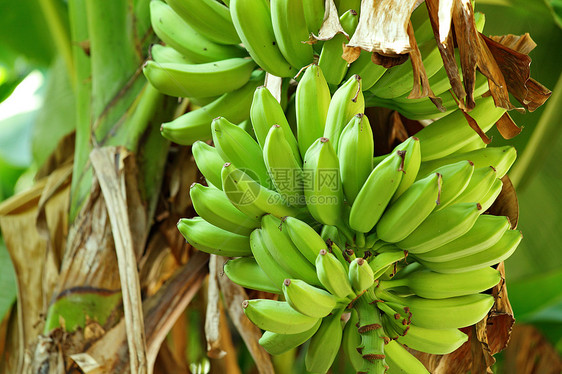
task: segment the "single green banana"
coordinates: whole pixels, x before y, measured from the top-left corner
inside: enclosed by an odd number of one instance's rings
[[[441,262],[431,262],[420,259],[420,262],[427,268],[440,273],[458,273],[467,272],[484,268],[498,263],[508,258],[515,250],[522,239],[522,235],[520,231],[514,230],[508,230],[497,243],[482,251],[453,260]]]
[[[406,254],[400,250],[396,246],[396,250],[394,250],[378,254],[369,263],[369,264],[373,271],[374,275],[374,279],[378,279],[389,267],[405,258]]]
[[[240,44],[240,39],[235,30],[229,9],[225,6],[214,0],[165,0],[187,23],[201,34],[219,44]]]
[[[263,158],[270,179],[278,192],[283,195],[289,204],[297,206],[305,204],[304,198],[301,162],[299,153],[295,157],[291,155],[292,150],[284,135],[283,130],[279,125],[273,125],[270,130],[265,142],[263,149]]]
[[[324,318],[317,332],[311,338],[305,357],[306,370],[313,373],[326,373],[330,368],[335,359],[341,345],[343,332],[341,317],[343,310],[335,312],[331,315]]]
[[[359,294],[373,285],[374,281],[374,273],[372,269],[366,262],[363,258],[355,258],[350,264],[348,272],[348,276],[353,289],[358,294]]]
[[[325,225],[337,226],[341,226],[342,222],[343,206],[344,200],[340,177],[339,165],[339,161],[331,142],[326,138],[318,138],[311,146],[306,153],[304,160],[303,171],[308,179],[305,183],[303,187],[308,209],[312,216],[319,222]]]
[[[157,63],[165,63],[172,62],[190,64],[196,63],[171,47],[158,44],[153,44],[150,48],[149,57]]]
[[[266,299],[257,299],[253,300],[245,300],[243,303],[244,312],[249,319],[260,329],[283,334],[298,334],[312,329],[317,323],[318,319],[300,313],[293,309],[287,302],[277,301]]]
[[[224,266],[224,272],[230,280],[239,285],[246,288],[277,294],[280,293],[279,289],[265,272],[258,264],[254,258],[248,257],[239,257],[241,258],[232,259],[227,261]]]
[[[427,252],[454,240],[463,235],[471,229],[478,217],[482,212],[482,206],[478,203],[465,203],[461,204],[454,204],[442,210],[431,213],[408,237],[397,243],[397,246],[414,254]]]
[[[196,141],[193,145],[191,150],[198,168],[204,177],[209,186],[213,186],[219,189],[222,189],[221,169],[225,162],[215,148],[202,141]]]
[[[480,202],[490,190],[497,178],[497,172],[493,167],[489,166],[475,169],[470,181],[462,193],[454,199],[454,203],[475,202]]]
[[[323,23],[324,13],[325,15],[324,6],[324,0],[302,0],[304,13],[308,31],[313,34],[317,35]]]
[[[386,242],[395,243],[404,239],[414,231],[431,213],[438,206],[439,200],[439,194],[442,183],[441,180],[441,174],[435,173],[414,183],[399,199],[389,205],[376,226],[376,232],[378,237]]]
[[[329,87],[319,66],[315,64],[311,64],[305,71],[297,87],[295,98],[296,120],[298,144],[301,156],[304,157],[306,151],[312,144],[317,139],[323,136],[329,106],[331,98]]]
[[[307,42],[309,36],[302,1],[298,0],[270,0],[271,12],[271,17],[274,35],[282,55],[290,64],[298,70],[312,62],[313,58],[313,50],[311,45],[303,42]]]
[[[243,171],[229,163],[225,163],[223,167],[221,176],[223,185],[223,190],[233,205],[252,218],[259,218],[266,214],[272,214],[278,217],[283,217],[288,215],[295,216],[301,216],[301,212],[297,209],[288,205],[281,194],[262,186]]]
[[[343,130],[339,140],[338,151],[338,156],[340,164],[340,173],[343,186],[343,191],[348,203],[351,205],[373,169],[373,165],[374,143],[372,130],[368,118],[362,113],[355,115]]]
[[[267,215],[262,218],[262,237],[267,249],[273,257],[285,271],[291,275],[290,279],[300,279],[314,286],[321,286],[320,282],[313,265],[303,256],[295,246],[284,229],[281,220],[271,215]]]
[[[256,63],[250,59],[242,58],[232,58],[219,61],[201,64],[193,64],[163,63],[159,64],[153,61],[146,62],[143,68],[143,72],[148,81],[156,88],[163,93],[171,96],[184,97],[207,97],[221,95],[238,89],[245,85],[249,80]]]
[[[254,61],[267,72],[279,77],[293,77],[299,71],[293,68],[283,55],[278,47],[271,18],[270,3],[266,0],[232,0],[230,6],[230,10],[234,26],[242,42]]]
[[[283,109],[280,104],[273,96],[267,87],[261,86],[255,90],[250,112],[250,116],[255,134],[259,144],[263,149],[267,135],[273,125],[279,125],[282,129],[287,141],[291,147],[292,153],[297,156],[299,153],[298,145],[290,126],[285,116]]]
[[[352,229],[359,232],[367,233],[376,225],[398,187],[402,178],[403,172],[401,167],[404,161],[404,152],[398,151],[390,154],[385,160],[375,167],[359,192],[351,208],[349,219],[349,224]]]
[[[333,295],[322,289],[313,286],[300,279],[285,279],[283,285],[283,293],[287,302],[294,309],[306,315],[317,318],[322,318],[331,313],[336,306],[338,299]]]
[[[248,256],[251,255],[250,244],[248,236],[233,233],[217,227],[207,222],[202,217],[196,217],[189,219],[180,219],[177,225],[178,229],[190,245],[196,248],[207,253],[230,257]]]
[[[489,311],[494,303],[493,296],[485,294],[475,294],[443,299],[427,299],[417,296],[399,297],[379,288],[375,290],[377,296],[386,302],[393,303],[404,306],[412,314],[411,319],[412,324],[430,329],[439,329],[458,328],[470,326],[481,320]]]
[[[347,80],[354,75],[359,75],[362,80],[362,90],[367,91],[372,88],[374,84],[378,81],[387,70],[387,69],[380,65],[373,63],[371,58],[372,52],[365,51],[361,51],[359,58],[350,65],[347,71],[347,73],[344,79]]]
[[[285,271],[273,257],[269,251],[263,237],[263,229],[255,229],[250,236],[250,245],[252,254],[260,268],[263,270],[266,275],[271,281],[273,285],[277,288],[279,292],[282,291],[282,285],[285,279],[292,277],[287,271]]]
[[[341,133],[345,127],[354,116],[359,113],[364,113],[365,107],[365,102],[361,87],[361,79],[358,75],[354,75],[338,88],[331,99],[326,118],[326,123],[323,137],[327,138],[337,147],[339,143],[339,138]]]
[[[483,251],[497,243],[511,226],[509,219],[503,216],[481,215],[477,219],[473,227],[467,233],[456,239],[446,244],[428,252],[418,254],[416,256],[423,260],[430,262],[444,262],[454,260],[474,254]]]
[[[452,297],[463,296],[482,292],[491,288],[497,284],[501,278],[501,274],[496,270],[490,267],[486,267],[472,271],[450,274],[443,274],[427,270],[418,271],[400,279],[395,279],[387,281],[380,281],[379,286],[386,289],[400,287],[407,287],[417,295],[424,298],[431,299],[442,299]]]
[[[361,335],[359,334],[358,327],[359,320],[356,309],[351,309],[350,313],[350,317],[346,324],[344,328],[342,340],[342,347],[345,354],[349,360],[354,370],[359,371],[363,368],[363,358],[357,349],[361,346]]]
[[[327,82],[333,85],[339,85],[342,80],[345,76],[348,68],[348,63],[343,57],[344,46],[349,42],[349,37],[341,33],[337,33],[332,39],[325,41],[319,58],[318,63],[323,72]],[[357,26],[359,17],[357,12],[354,10],[347,10],[340,18],[340,23],[344,31],[349,35],[353,34]]]
[[[231,58],[248,56],[246,51],[238,46],[230,45],[223,45],[213,42],[197,31],[187,23],[168,5],[162,1],[150,1],[150,14],[152,27],[157,36],[169,46],[173,48],[189,59],[193,63],[204,63],[222,60]]]
[[[460,154],[453,154],[446,157],[426,162],[422,162],[418,175],[422,178],[439,167],[456,162],[464,160],[471,160],[474,164],[475,168],[480,168],[490,166],[496,169],[497,174],[497,178],[502,178],[507,172],[515,161],[518,154],[513,146],[505,146],[503,147],[490,147],[469,152]]]
[[[429,372],[421,362],[396,341],[392,340],[385,347],[386,361],[389,367],[389,373],[398,374],[409,374],[413,373],[420,374],[429,374]]]
[[[487,211],[495,201],[501,192],[503,187],[503,183],[501,179],[495,179],[494,183],[488,192],[481,199],[482,203],[481,203],[483,211]]]
[[[320,326],[322,320],[318,320],[316,324],[310,329],[297,334],[286,334],[274,333],[270,331],[265,331],[261,338],[259,340],[259,344],[269,353],[273,355],[279,355],[297,347],[309,340],[316,332]]]
[[[211,126],[214,145],[218,152],[225,161],[231,163],[239,169],[247,173],[253,173],[252,177],[256,178],[262,186],[269,186],[269,175],[262,156],[262,152],[258,144],[248,133],[238,126],[234,125],[224,117],[217,117],[212,122]]]
[[[459,330],[454,328],[450,329],[429,329],[410,324],[407,333],[403,336],[398,337],[397,341],[412,349],[422,352],[441,355],[451,353],[457,349],[468,340],[468,336]]]
[[[321,249],[328,250],[326,243],[322,237],[309,225],[305,222],[293,217],[283,217],[283,227],[286,231],[294,244],[303,256],[307,258],[313,265],[316,261],[316,257]]]
[[[439,173],[442,177],[442,184],[439,199],[439,204],[436,208],[436,211],[443,209],[453,203],[457,197],[465,190],[469,183],[474,171],[474,164],[468,160],[464,160],[458,162],[443,166],[433,171],[432,173]],[[469,201],[473,203],[478,201]]]
[[[416,179],[421,163],[421,150],[419,139],[416,137],[409,137],[392,151],[394,152],[401,151],[405,152],[404,159],[402,167],[403,173],[400,183],[391,201],[394,202],[413,184]]]
[[[354,295],[346,270],[339,260],[332,254],[324,250],[321,250],[318,255],[316,261],[316,270],[318,278],[326,290],[339,298],[345,298]]]
[[[264,74],[256,74],[242,87],[238,89],[224,94],[217,99],[202,107],[191,111],[177,118],[170,122],[163,123],[161,127],[161,132],[164,137],[176,143],[183,145],[191,145],[197,140],[207,140],[211,139],[211,123],[213,119],[219,116],[223,116],[233,123],[239,123],[249,118],[251,105],[254,91],[259,85],[263,84]]]
[[[436,121],[417,133],[416,136],[420,139],[421,145],[422,161],[428,161],[444,157],[450,155],[475,139],[480,137],[468,124],[461,110],[457,109],[456,111]],[[476,100],[476,107],[470,112],[470,116],[475,120],[484,132],[490,130],[493,126],[505,112],[505,109],[496,107],[492,97],[487,97]]]
[[[233,206],[227,197],[224,192],[214,187],[206,187],[195,182],[190,189],[190,195],[193,206],[198,215],[213,225],[228,231],[239,234],[249,236],[252,230],[260,226],[260,221],[254,218],[249,217]]]

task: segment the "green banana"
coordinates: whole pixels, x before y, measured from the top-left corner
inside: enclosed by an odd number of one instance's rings
[[[410,324],[407,333],[403,336],[399,336],[397,340],[399,343],[404,344],[409,348],[428,353],[441,355],[451,353],[457,349],[468,340],[468,336],[459,330],[454,328],[450,329],[429,329]]]
[[[486,195],[493,185],[497,178],[497,172],[492,166],[475,169],[470,181],[462,193],[454,199],[454,203],[475,202],[480,202]]]
[[[286,300],[289,304],[294,309],[306,315],[317,318],[322,318],[331,313],[336,306],[338,300],[336,297],[324,290],[313,286],[300,279],[285,279],[284,281],[282,290]]]
[[[489,191],[481,199],[482,203],[481,203],[483,211],[487,211],[495,201],[501,192],[503,187],[503,183],[501,179],[496,179],[493,184]]]
[[[204,177],[209,186],[213,186],[219,189],[222,189],[221,171],[225,161],[224,161],[215,148],[202,141],[196,141],[191,148],[193,156],[198,168]]]
[[[305,222],[293,217],[283,217],[283,226],[294,244],[303,256],[307,258],[310,263],[315,263],[319,251],[323,249],[326,250],[328,249],[324,240],[312,227]]]
[[[281,291],[284,280],[291,277],[291,275],[281,267],[277,261],[273,257],[269,251],[265,242],[264,242],[262,229],[255,229],[250,236],[250,245],[252,254],[259,266],[277,289]]]
[[[224,94],[217,99],[202,107],[191,111],[177,118],[170,122],[163,123],[161,127],[161,132],[164,137],[176,143],[183,145],[190,145],[197,140],[206,140],[211,139],[211,123],[213,119],[219,116],[223,116],[233,123],[239,123],[249,118],[251,105],[254,91],[259,85],[263,84],[263,74],[256,74],[242,87],[238,89]]]
[[[420,327],[431,329],[438,329],[459,328],[473,325],[482,319],[489,311],[494,303],[493,296],[485,294],[475,294],[443,299],[427,299],[416,296],[400,297],[378,288],[374,291],[378,297],[388,303],[395,303],[406,307],[411,313],[411,323]]]
[[[250,245],[248,236],[233,233],[217,227],[207,222],[202,217],[196,217],[189,219],[180,219],[177,225],[179,231],[192,246],[202,251],[213,254],[229,257],[247,256],[251,255]]]
[[[282,55],[290,64],[298,70],[312,62],[313,58],[313,50],[310,44],[305,43],[308,39],[309,35],[306,22],[302,1],[298,0],[270,0],[271,12],[271,17],[274,35]]]
[[[396,202],[390,204],[376,225],[376,232],[379,238],[387,242],[395,243],[404,239],[409,235],[426,219],[439,203],[439,194],[441,186],[441,174],[435,173],[414,183]]]
[[[329,106],[331,98],[329,87],[319,66],[315,64],[311,64],[305,71],[297,87],[295,97],[297,136],[300,153],[304,158],[306,151],[312,144],[317,139],[323,136]]]
[[[168,95],[182,97],[207,97],[221,95],[238,89],[245,85],[249,80],[256,63],[250,59],[242,58],[232,58],[214,62],[199,64],[159,63],[152,61],[147,61],[143,68],[143,72],[148,81],[156,88],[163,93]]]
[[[324,137],[330,139],[335,148],[336,153],[339,142],[339,138],[341,133],[345,127],[354,116],[359,113],[364,113],[365,107],[364,97],[361,88],[361,79],[358,75],[354,75],[338,88],[331,99],[326,118],[326,123],[324,131]]]
[[[187,23],[201,34],[219,44],[240,44],[240,39],[235,30],[229,9],[225,6],[214,0],[165,0]]]
[[[238,57],[242,57],[247,56],[246,51],[238,46],[217,44],[204,36],[207,34],[202,34],[197,31],[187,23],[168,5],[162,1],[150,1],[150,14],[152,26],[157,36],[169,46],[173,48],[189,59],[193,63],[204,63]]]
[[[431,173],[439,173],[442,177],[442,182],[439,200],[439,204],[436,209],[437,210],[443,209],[455,201],[456,197],[462,193],[468,185],[473,174],[474,170],[474,165],[470,160],[465,160],[438,168]]]
[[[361,77],[362,81],[362,90],[366,91],[370,90],[373,86],[382,76],[387,70],[387,69],[380,65],[373,63],[371,58],[372,52],[365,51],[361,51],[359,58],[350,65],[347,71],[347,73],[344,79],[347,80],[352,76],[357,75]]]
[[[444,262],[454,260],[474,254],[485,250],[498,242],[510,227],[510,222],[508,217],[488,215],[480,215],[477,219],[473,227],[467,233],[452,241],[428,252],[417,254],[416,256],[423,260],[430,262]]]
[[[471,160],[474,164],[475,168],[480,168],[490,166],[495,167],[497,174],[497,178],[502,178],[507,172],[515,161],[517,153],[514,147],[510,146],[506,146],[502,147],[490,147],[469,152],[460,154],[453,154],[449,156],[426,162],[422,162],[418,175],[422,178],[439,167],[452,163],[464,160]]]
[[[193,206],[198,215],[211,224],[218,227],[231,232],[243,235],[250,235],[252,230],[260,226],[260,221],[254,218],[249,217],[233,206],[230,201],[222,191],[214,187],[206,187],[195,182],[190,189],[190,195]]]
[[[412,273],[407,276],[400,279],[395,279],[387,281],[383,280],[379,282],[379,286],[386,289],[398,287],[407,287],[417,295],[424,298],[431,299],[441,299],[453,297],[462,296],[478,293],[491,288],[497,284],[501,278],[501,274],[496,270],[490,267],[486,267],[475,270],[461,273],[447,274],[437,273],[426,269]]]
[[[348,203],[352,204],[363,185],[373,169],[373,165],[374,144],[373,135],[368,118],[364,114],[360,113],[355,115],[343,130],[339,140],[338,155],[340,166],[340,173],[343,186],[343,191]]]
[[[392,151],[394,152],[401,151],[405,152],[404,159],[402,167],[403,173],[400,183],[391,201],[394,202],[413,184],[416,179],[421,163],[421,148],[419,140],[417,137],[409,137]]]
[[[303,186],[308,209],[312,216],[319,222],[325,225],[340,226],[342,222],[343,204],[343,192],[341,186],[339,167],[339,161],[330,141],[326,138],[320,138],[313,143],[306,153],[304,159],[303,171],[309,180]]]
[[[344,328],[342,340],[342,347],[345,354],[351,363],[354,370],[359,371],[363,368],[363,359],[361,355],[357,350],[361,345],[361,335],[359,334],[358,327],[359,320],[357,312],[355,309],[351,309],[350,313],[350,317],[346,324]]]
[[[269,175],[262,156],[262,151],[256,141],[243,129],[233,124],[223,117],[218,117],[213,120],[211,125],[213,141],[217,151],[226,162],[230,162],[239,169],[243,170],[247,175],[250,171],[257,180],[264,186],[269,186]]]
[[[273,355],[279,355],[299,346],[309,340],[316,332],[320,326],[322,320],[318,320],[316,324],[310,329],[297,334],[286,334],[274,333],[270,331],[265,331],[261,338],[259,340],[259,344],[269,353]]]
[[[277,218],[271,215],[267,215],[262,218],[262,237],[268,251],[284,270],[291,275],[291,279],[300,279],[312,285],[319,286],[321,285],[313,265],[303,256],[295,246],[288,235],[283,228],[282,222]]]
[[[348,271],[348,276],[353,289],[358,294],[362,292],[372,286],[374,282],[374,273],[372,269],[366,262],[363,258],[355,258],[350,264]]]
[[[325,12],[324,9],[324,0],[302,0],[304,13],[308,31],[313,34],[317,35],[322,25]]]
[[[428,161],[448,156],[480,136],[468,125],[462,110],[458,109],[456,111],[436,121],[422,130],[415,134],[420,139],[421,145],[422,161]],[[484,132],[487,132],[500,118],[505,113],[505,109],[496,107],[492,97],[487,97],[476,100],[476,107],[470,112],[470,116],[476,121]]]
[[[461,273],[481,269],[498,263],[508,258],[515,250],[522,239],[522,235],[520,231],[514,230],[507,230],[498,242],[483,251],[449,261],[437,262],[431,262],[423,260],[419,260],[425,267],[439,273]]]
[[[342,33],[337,33],[332,39],[325,41],[319,58],[318,63],[323,72],[327,82],[333,85],[339,85],[342,80],[345,76],[348,68],[348,63],[342,56],[344,47],[348,42],[350,38]],[[349,35],[353,34],[357,26],[359,17],[357,12],[354,10],[347,10],[340,18],[340,23],[344,31]]]
[[[300,216],[301,212],[295,208],[289,206],[280,194],[267,188],[262,186],[243,171],[229,163],[225,163],[221,174],[223,186],[223,190],[233,205],[252,218],[259,218],[264,215],[269,213],[279,217],[283,217],[288,215],[295,216]]]
[[[397,246],[414,254],[427,252],[456,239],[470,230],[479,216],[482,212],[482,206],[478,203],[465,203],[452,205],[442,210],[431,213],[408,237],[397,243]]]
[[[311,338],[305,357],[305,364],[307,371],[314,373],[326,373],[330,368],[339,350],[342,341],[343,329],[341,318],[343,310],[339,310],[328,316],[323,319],[319,329]]]
[[[303,189],[302,171],[299,154],[292,158],[291,154],[292,150],[284,135],[283,130],[279,125],[273,125],[270,130],[265,142],[263,149],[263,158],[270,179],[278,192],[283,195],[289,204],[297,206],[305,204]],[[280,155],[286,155],[281,158]]]
[[[326,290],[339,298],[344,298],[355,295],[354,293],[347,275],[347,271],[334,255],[324,250],[321,250],[318,255],[315,264],[318,278]]]
[[[173,47],[166,46],[159,44],[154,44],[150,46],[149,57],[157,63],[164,63],[171,62],[191,64],[196,63],[192,60],[191,60],[177,51]]]
[[[280,293],[279,288],[272,281],[262,268],[258,264],[255,259],[248,257],[239,257],[241,258],[232,259],[227,261],[224,266],[224,272],[231,281],[243,287],[260,291],[278,294]]]
[[[385,347],[386,361],[389,367],[389,373],[398,374],[402,373],[407,374],[415,373],[418,374],[430,374],[422,363],[410,353],[400,344],[392,339]]]
[[[378,254],[369,263],[369,264],[373,271],[374,275],[374,279],[378,279],[390,266],[401,260],[405,258],[406,254],[402,251],[397,248],[397,250],[390,251]]]
[[[283,55],[278,47],[271,18],[270,3],[266,0],[232,0],[230,6],[230,10],[235,29],[252,58],[262,68],[269,73],[279,77],[293,77],[298,71],[290,65]]]
[[[254,300],[245,300],[243,303],[244,313],[255,325],[261,329],[282,334],[295,334],[302,333],[311,329],[317,324],[318,318],[307,316],[294,310],[287,302],[277,301],[266,299],[256,299]]]
[[[402,177],[403,171],[400,169],[404,161],[404,154],[401,150],[392,153],[382,162],[373,169],[357,196],[352,205],[349,217],[349,224],[352,229],[359,232],[367,233],[376,225],[398,187]]]
[[[283,109],[280,104],[273,96],[267,87],[261,86],[255,90],[250,112],[250,116],[255,134],[259,144],[263,149],[267,135],[273,125],[279,125],[282,129],[287,141],[291,147],[292,155],[300,155],[298,145],[290,126],[285,116]]]

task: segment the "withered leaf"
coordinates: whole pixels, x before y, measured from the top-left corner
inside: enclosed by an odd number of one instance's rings
[[[325,11],[324,18],[322,26],[319,31],[317,36],[312,34],[308,43],[313,45],[318,40],[326,41],[332,39],[336,34],[341,33],[349,38],[349,35],[345,31],[341,25],[338,14],[337,8],[333,0],[325,0]]]
[[[517,126],[507,112],[496,122],[496,127],[504,139],[510,139],[518,135],[522,130],[521,128]]]
[[[501,216],[507,216],[511,223],[511,228],[514,229],[517,227],[519,215],[519,208],[518,201],[515,189],[511,181],[507,175],[502,178],[503,186],[501,192],[489,210],[490,214]]]
[[[501,280],[492,290],[492,294],[495,299],[495,303],[488,317],[487,326],[487,334],[488,344],[492,356],[506,348],[509,341],[512,329],[515,322],[514,314],[508,298],[506,283],[504,261],[497,265],[497,269],[501,275]]]
[[[410,38],[408,34],[408,27],[411,14],[416,4],[416,0],[380,0],[378,1],[362,1],[359,22],[354,34],[351,39],[346,48],[365,50],[371,52],[375,52],[383,56],[391,57],[409,53],[411,50]],[[357,53],[347,53],[346,56],[358,56]],[[354,60],[346,60],[350,63]]]

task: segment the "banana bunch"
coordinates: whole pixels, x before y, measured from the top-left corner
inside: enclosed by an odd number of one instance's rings
[[[424,13],[424,7],[418,7],[411,18],[430,84],[435,94],[443,98],[443,105],[449,109],[441,113],[428,98],[411,100],[407,98],[414,82],[414,73],[409,63],[387,69],[372,62],[370,53],[364,51],[355,62],[349,64],[342,58],[343,48],[355,31],[360,15],[360,1],[336,1],[342,29],[330,39],[309,44],[312,35],[318,35],[324,20],[325,4],[324,0],[232,0],[225,5],[215,0],[152,0],[150,4],[151,23],[156,34],[166,45],[154,45],[151,49],[151,58],[142,69],[148,81],[164,94],[189,98],[197,106],[189,112],[161,126],[162,136],[181,145],[192,145],[196,140],[211,140],[211,121],[221,115],[233,123],[241,124],[249,118],[254,90],[264,82],[265,72],[283,78],[286,87],[293,78],[301,82],[304,78],[297,75],[301,69],[317,61],[332,92],[356,75],[362,78],[361,90],[366,91],[367,106],[381,106],[391,108],[412,119],[433,119],[455,114],[456,102],[449,92],[451,87],[434,38],[430,20]],[[475,97],[479,97],[488,90],[487,79],[478,72]],[[475,18],[479,31],[484,27],[484,16],[478,13]],[[294,95],[291,99],[295,106],[301,105]],[[473,147],[484,147],[475,140]],[[338,146],[337,139],[332,139],[334,148]],[[483,110],[482,115],[492,117],[487,111]],[[457,123],[458,112],[452,123]],[[310,135],[308,141],[317,139]]]
[[[264,332],[259,344],[272,354],[280,354],[309,341],[304,363],[309,372],[327,373],[341,346],[358,372],[383,373],[388,368],[415,373],[427,371],[403,346],[434,354],[445,354],[456,350],[468,337],[457,329],[477,323],[488,313],[494,302],[493,296],[481,293],[499,283],[500,273],[491,267],[509,257],[521,240],[520,231],[512,230],[508,218],[484,214],[502,190],[501,180],[516,158],[512,147],[471,149],[465,146],[477,136],[452,121],[462,121],[454,113],[436,121],[383,156],[374,157],[374,140],[368,118],[363,114],[365,103],[360,76],[352,76],[332,95],[320,67],[314,64],[305,69],[296,93],[296,129],[290,126],[281,106],[264,86],[254,91],[250,112],[252,134],[222,117],[214,118],[211,127],[213,147],[201,141],[194,142],[192,149],[195,160],[206,181],[206,186],[197,183],[191,186],[190,195],[198,217],[180,220],[177,227],[189,243],[205,252],[232,257],[224,266],[225,274],[234,282],[245,287],[277,294],[277,300],[246,300],[243,305],[246,316]],[[492,98],[482,98],[480,120],[484,128],[491,126],[502,112],[494,108]]]

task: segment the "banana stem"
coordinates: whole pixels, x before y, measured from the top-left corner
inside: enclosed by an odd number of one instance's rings
[[[356,302],[355,307],[357,310],[359,318],[359,332],[361,335],[361,354],[364,360],[362,372],[372,374],[384,374],[388,368],[385,360],[384,349],[385,342],[388,340],[382,328],[381,316],[379,310],[372,304],[377,301],[374,292],[374,287],[370,287]]]
[[[406,279],[393,279],[391,280],[381,280],[379,281],[379,285],[382,289],[386,289],[400,287],[409,285],[408,284],[408,280]]]

